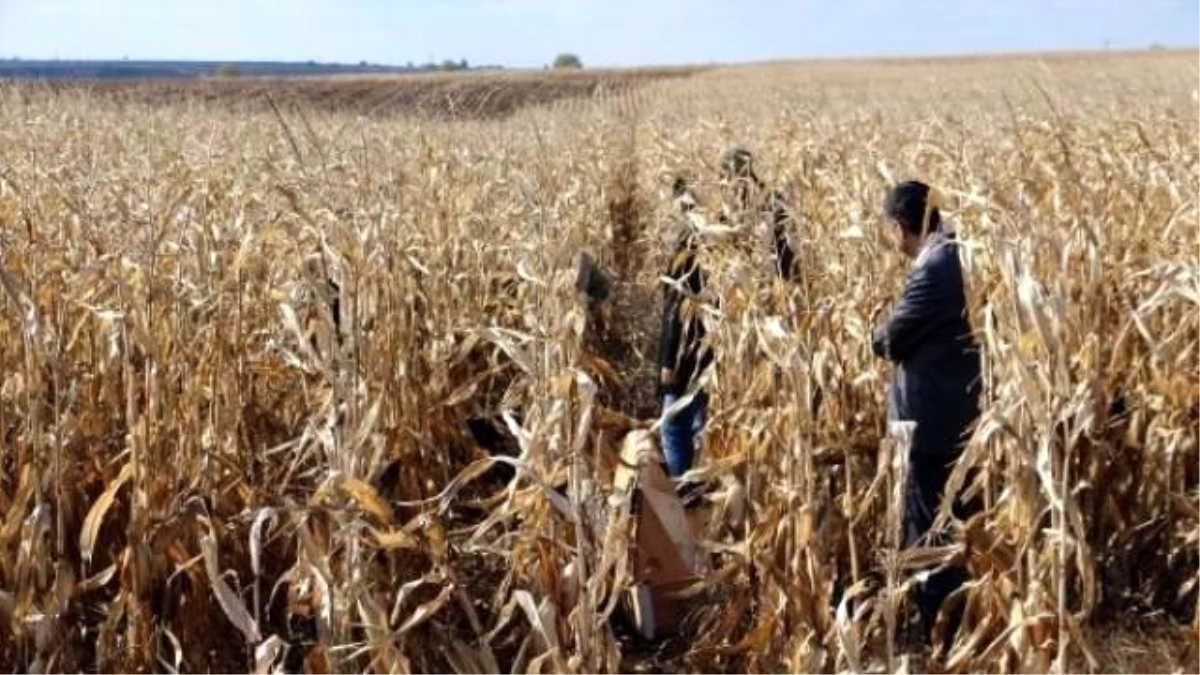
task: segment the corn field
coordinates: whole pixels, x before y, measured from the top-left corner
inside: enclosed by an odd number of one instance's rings
[[[870,672],[914,668],[1006,673],[1110,670],[1105,634],[1148,616],[1171,626],[1162,668],[1195,673],[1200,645],[1200,362],[1197,196],[1200,166],[1195,53],[1097,57],[767,65],[707,71],[490,119],[384,115],[290,106],[286,98],[248,108],[180,99],[163,105],[10,83],[0,93],[0,666],[34,671],[607,672],[648,668],[732,672]],[[657,422],[653,390],[660,276],[678,219],[668,194],[674,176],[691,176],[705,214],[718,212],[717,159],[732,144],[752,149],[760,175],[790,199],[803,275],[796,285],[778,280],[754,235],[720,237],[703,255],[711,274],[712,406],[696,474],[709,481],[708,574],[686,593],[690,612],[669,645],[637,645],[620,629],[621,600],[630,583],[628,523],[615,517],[608,489],[617,448]],[[986,509],[966,523],[952,522],[953,546],[895,552],[896,444],[885,435],[887,364],[872,357],[869,331],[899,294],[905,263],[888,248],[878,213],[888,185],[912,177],[936,185],[961,240],[973,323],[985,354],[985,410],[952,483],[979,497]],[[890,637],[908,587],[930,563],[963,560],[972,580],[949,601],[965,608],[950,647],[918,659]],[[585,251],[616,276],[612,308],[597,322],[574,289],[576,256]],[[482,443],[469,422],[493,428],[497,442]]]

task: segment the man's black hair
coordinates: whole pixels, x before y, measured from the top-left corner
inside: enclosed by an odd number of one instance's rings
[[[672,187],[672,197],[679,198],[688,192],[691,188],[688,180],[684,177],[680,176],[675,178]]]
[[[940,230],[940,214],[936,206],[929,205],[930,187],[926,184],[919,181],[905,181],[895,186],[889,193],[885,201],[884,208],[886,214],[900,223],[903,229],[910,234],[921,235],[924,231],[933,232]],[[926,215],[928,205],[928,221],[926,225]]]
[[[741,147],[735,147],[725,151],[721,157],[720,166],[721,173],[726,179],[741,178],[746,179],[757,185],[762,183],[753,169],[753,154],[748,150]]]

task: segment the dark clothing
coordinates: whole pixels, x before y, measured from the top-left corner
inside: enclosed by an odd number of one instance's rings
[[[772,190],[758,206],[758,212],[767,218],[772,228],[773,256],[777,275],[786,280],[794,280],[798,274],[795,254],[789,241],[788,227],[792,220],[789,208],[782,194]],[[745,210],[750,200],[748,192],[741,191],[737,200]],[[729,215],[722,213],[721,222],[726,225],[729,221]]]
[[[933,233],[907,279],[899,304],[886,324],[875,331],[872,349],[877,356],[893,361],[895,365],[889,400],[889,416],[891,420],[916,422],[909,458],[908,479],[905,488],[903,548],[943,543],[938,540],[923,542],[937,514],[948,478],[963,451],[970,427],[978,417],[981,388],[981,358],[968,320],[962,270],[953,233]],[[966,570],[954,567],[934,573],[918,588],[916,601],[928,636],[943,600],[966,580]],[[968,512],[956,498],[954,512],[958,518],[967,518]]]
[[[911,548],[922,544],[921,540],[929,530],[937,516],[937,512],[944,494],[944,487],[954,467],[954,459],[946,462],[931,459],[927,461],[911,462],[909,465],[905,490],[904,520],[902,538],[904,548]],[[961,518],[965,513],[958,499],[954,503],[954,515]],[[923,543],[927,545],[937,545],[941,540],[932,540]]]
[[[766,206],[770,214],[773,231],[773,241],[777,275],[786,280],[795,280],[797,273],[795,255],[790,243],[786,226],[793,221],[782,195],[777,192],[772,192]]]
[[[675,386],[660,385],[662,394],[685,394],[694,378],[713,361],[712,351],[703,343],[706,332],[701,318],[697,299],[704,286],[704,273],[698,265],[695,234],[689,225],[676,241],[665,276],[678,282],[683,291],[664,283],[662,326],[659,349],[659,363],[661,368],[673,369],[675,376]]]
[[[703,343],[706,334],[695,299],[703,289],[706,276],[698,264],[696,256],[696,235],[689,225],[685,227],[674,247],[666,275],[670,279],[680,280],[687,293],[681,293],[670,286],[664,286],[663,326],[660,338],[659,359],[660,367],[674,369],[676,386],[661,385],[661,394],[684,394],[688,389],[693,379],[713,361],[713,351]],[[784,279],[794,279],[797,273],[796,257],[789,241],[787,228],[792,218],[780,192],[771,191],[758,207],[758,212],[767,215],[773,228],[773,241],[776,272]],[[737,201],[743,205],[750,203],[749,191],[740,191]],[[692,201],[686,200],[680,204],[684,212],[691,210]],[[681,197],[686,191],[686,184],[681,187],[677,184],[674,189]],[[722,213],[721,223],[729,223],[729,216]]]
[[[576,289],[585,295],[589,303],[602,303],[610,297],[612,283],[607,274],[599,268],[594,259],[588,253],[581,253],[577,268]]]
[[[941,545],[947,543],[940,538],[934,538],[930,541],[922,541],[931,528],[944,495],[945,485],[954,467],[954,460],[943,462],[935,458],[927,457],[910,461],[905,493],[903,524],[903,548],[907,549],[923,545]],[[915,600],[927,637],[931,631],[938,612],[945,599],[968,579],[967,571],[959,566],[952,566],[932,574],[916,589]],[[974,508],[957,499],[953,503],[953,512],[956,518],[965,519],[973,515]],[[952,625],[957,624],[957,617],[952,617]]]
[[[344,345],[344,340],[342,322],[342,315],[340,299],[340,286],[330,277],[326,277],[324,293],[317,292],[317,300],[324,299],[334,328],[333,333],[339,348]],[[319,342],[315,333],[310,336],[310,344],[314,351],[320,352]]]
[[[895,365],[889,400],[889,416],[891,420],[917,422],[911,452],[914,457],[954,458],[962,451],[965,433],[978,416],[981,390],[981,360],[968,318],[962,271],[953,234],[934,233],[908,277],[902,296],[890,319],[875,331],[872,348],[877,356],[891,360]]]
[[[332,279],[327,279],[327,287],[331,298],[329,307],[339,345],[341,345],[343,339],[342,328],[342,316],[340,300],[340,286]]]

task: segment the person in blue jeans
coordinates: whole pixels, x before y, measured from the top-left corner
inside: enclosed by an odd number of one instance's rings
[[[690,469],[695,458],[695,452],[706,421],[708,400],[707,393],[702,390],[697,392],[692,401],[674,415],[666,419],[661,428],[661,440],[669,475],[676,479]],[[662,397],[664,413],[678,402],[681,396],[672,392],[665,392]]]
[[[704,287],[704,274],[697,262],[698,233],[689,215],[695,204],[686,181],[678,179],[673,188],[674,197],[684,217],[684,225],[674,244],[665,275],[672,283],[664,283],[662,325],[659,347],[659,392],[665,418],[661,427],[661,443],[670,477],[676,478],[690,469],[695,458],[696,445],[707,419],[707,392],[698,391],[690,403],[672,415],[671,408],[692,389],[696,378],[712,361],[712,351],[704,344],[705,328],[699,314],[698,297]]]
[[[678,178],[673,186],[673,195],[685,221],[683,228],[675,242],[665,275],[671,283],[664,284],[663,319],[659,350],[659,391],[665,418],[661,427],[661,442],[670,475],[677,478],[691,468],[695,460],[697,443],[707,420],[708,392],[695,387],[697,379],[713,361],[713,351],[705,341],[706,331],[700,316],[699,297],[705,285],[705,275],[697,261],[699,231],[695,228],[691,212],[695,209],[696,201],[686,181]],[[724,206],[721,221],[727,223],[734,217],[731,213],[757,213],[768,218],[773,227],[773,250],[776,272],[783,279],[796,279],[797,263],[787,235],[790,216],[781,196],[776,192],[768,192],[753,170],[751,153],[742,148],[733,148],[723,155],[720,163],[721,183],[732,203]],[[672,407],[694,389],[696,394],[687,405],[672,414]]]

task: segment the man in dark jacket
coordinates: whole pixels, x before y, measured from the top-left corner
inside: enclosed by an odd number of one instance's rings
[[[889,401],[889,419],[916,423],[909,454],[908,480],[905,491],[903,545],[906,549],[922,543],[935,518],[948,476],[963,451],[971,427],[980,413],[981,361],[978,346],[972,334],[955,235],[943,228],[938,208],[931,203],[929,186],[913,180],[894,187],[883,206],[889,222],[889,233],[898,251],[915,260],[899,301],[888,321],[876,330],[873,337],[873,353],[895,363]],[[933,574],[918,591],[917,603],[926,631],[930,630],[943,600],[965,580],[965,571],[958,567]],[[967,516],[961,504],[955,503],[955,516]]]
[[[698,233],[690,219],[695,200],[686,181],[679,179],[673,187],[673,195],[685,222],[673,246],[665,275],[671,283],[664,284],[662,325],[659,348],[660,379],[659,386],[664,414],[693,388],[697,377],[712,363],[713,355],[704,340],[706,332],[700,314],[698,298],[704,287],[704,274],[697,261]],[[705,391],[697,390],[690,404],[664,419],[661,429],[661,441],[670,476],[678,477],[692,467],[697,439],[703,428],[707,412],[708,397]]]
[[[727,223],[739,216],[753,214],[767,219],[772,229],[773,255],[777,274],[784,279],[793,280],[798,273],[795,255],[789,240],[788,229],[792,221],[790,210],[781,193],[776,190],[768,190],[754,170],[752,154],[743,148],[735,148],[726,152],[722,157],[720,169],[722,184],[732,192],[732,199],[724,204],[721,222]]]

